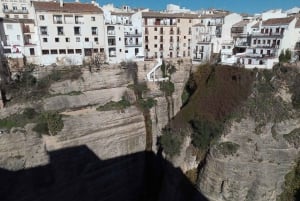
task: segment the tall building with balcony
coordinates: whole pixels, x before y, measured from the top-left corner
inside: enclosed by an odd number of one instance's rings
[[[1,3],[0,18],[4,18],[21,19],[33,19],[32,12],[30,4],[31,1],[29,0],[18,0],[20,1],[12,0],[8,0],[6,1],[2,1]]]
[[[192,60],[193,58],[193,63],[206,62],[210,60],[221,52],[222,47],[227,46],[228,48],[228,44],[232,45],[231,29],[232,25],[242,20],[242,16],[236,13],[231,13],[224,11],[212,11],[203,13],[200,17],[200,23],[196,24],[193,28],[193,42],[192,40],[193,48],[193,53]]]
[[[158,58],[172,58],[187,57],[191,57],[192,53],[192,29],[193,25],[200,21],[197,14],[185,13],[177,13],[155,12],[142,12],[143,24],[143,28],[145,56],[145,60],[153,59]]]
[[[296,18],[294,17],[287,17],[283,18],[273,18],[263,21],[258,24],[259,28],[256,32],[252,32],[251,41],[250,47],[247,47],[246,54],[241,57],[240,62],[245,65],[246,68],[251,68],[255,67],[260,68],[273,68],[274,63],[278,62],[278,58],[281,51],[285,51],[286,49],[293,50],[295,45],[297,41],[297,33],[295,32]]]
[[[105,60],[105,40],[103,12],[96,3],[78,3],[80,2],[70,3],[61,1],[59,2],[33,2],[35,20],[38,31],[39,39],[39,47],[38,56],[29,62],[47,65],[54,63],[62,65],[64,64],[75,65],[82,64],[83,61],[90,61],[95,56],[99,56],[101,60]]]
[[[113,63],[118,63],[124,61],[136,61],[143,60],[143,49],[142,30],[141,11],[132,10],[127,5],[120,9],[112,7],[104,7],[103,9],[104,13],[105,29],[107,40],[107,48],[108,62]]]

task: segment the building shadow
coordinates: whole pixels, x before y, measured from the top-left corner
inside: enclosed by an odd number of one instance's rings
[[[122,201],[182,201],[207,200],[194,187],[185,176],[180,169],[174,167],[167,161],[162,158],[160,153],[156,155],[152,152],[142,152],[106,160],[100,160],[86,145],[54,151],[49,153],[50,162],[46,165],[18,171],[11,171],[0,168],[0,200],[3,201]]]

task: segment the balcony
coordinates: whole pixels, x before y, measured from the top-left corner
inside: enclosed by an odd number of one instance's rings
[[[16,9],[2,9],[3,11],[3,13],[7,13],[22,14],[28,14],[29,13],[28,10]]]
[[[297,42],[295,46],[294,50],[299,51],[300,51],[300,42]]]
[[[283,37],[284,33],[279,32],[277,33],[272,33],[274,32],[268,33],[254,32],[252,35],[255,37]]]
[[[63,23],[62,20],[54,20],[53,23],[56,24],[62,24]]]
[[[247,42],[238,42],[234,45],[237,47],[247,47],[251,45]]]
[[[113,30],[108,30],[107,33],[108,36],[114,36],[115,35],[115,31]]]
[[[129,37],[135,37],[133,36],[137,37],[141,37],[142,35],[142,33],[140,32],[125,32],[125,38],[126,36]]]
[[[41,35],[48,35],[48,32],[46,31],[41,31]]]
[[[278,49],[279,47],[279,45],[273,44],[256,44],[251,46],[254,46],[252,47],[266,48],[273,48]]]
[[[125,42],[125,46],[128,47],[138,47],[142,46],[142,43],[140,42]]]

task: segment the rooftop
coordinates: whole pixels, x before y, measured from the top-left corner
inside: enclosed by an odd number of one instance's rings
[[[290,23],[294,18],[295,17],[287,17],[283,18],[274,18],[263,21],[262,24],[264,26],[282,25],[286,25]]]
[[[103,13],[103,12],[100,8],[95,5],[88,3],[82,3],[76,2],[74,3],[64,2],[62,7],[61,7],[59,2],[41,2],[33,1],[33,4],[36,11],[55,12],[74,13]]]
[[[295,28],[300,28],[300,18],[299,18],[296,23],[295,26]]]
[[[243,20],[237,23],[232,25],[232,27],[242,27],[246,26],[249,22],[248,20]]]
[[[190,18],[190,19],[194,18],[198,18],[200,17],[196,14],[186,13],[172,13],[160,12],[151,11],[147,12],[142,12],[142,17],[146,17],[159,18]]]

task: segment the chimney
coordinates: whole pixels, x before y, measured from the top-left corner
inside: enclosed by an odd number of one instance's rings
[[[63,7],[63,0],[60,0],[60,7]]]

